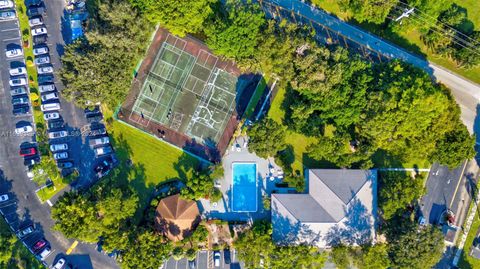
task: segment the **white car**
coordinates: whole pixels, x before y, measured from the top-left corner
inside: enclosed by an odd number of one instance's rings
[[[13,1],[7,0],[0,0],[0,8],[13,8],[14,4]]]
[[[46,94],[41,96],[41,98],[42,102],[55,99],[58,99],[58,96],[57,92],[51,92],[53,93]]]
[[[44,113],[44,119],[47,120],[52,120],[60,118],[60,114],[57,112],[53,112],[49,113]]]
[[[220,267],[220,262],[221,256],[219,251],[214,251],[214,266],[216,267]]]
[[[6,194],[2,195],[0,195],[0,202],[4,202],[8,200],[9,200],[9,196]]]
[[[47,34],[47,29],[44,27],[38,27],[40,28],[35,28],[31,30],[32,36],[43,35],[43,34]]]
[[[46,55],[45,56],[37,57],[35,58],[34,63],[37,65],[47,64],[50,63],[50,57]]]
[[[27,82],[25,78],[21,77],[22,78],[18,78],[10,79],[9,82],[10,86],[23,86],[27,84]]]
[[[39,85],[39,89],[40,93],[43,93],[53,91],[55,90],[55,85],[53,84],[47,84],[45,85]]]
[[[58,260],[52,268],[53,269],[61,269],[65,266],[66,262],[67,261],[63,258],[62,258]]]
[[[32,126],[28,125],[27,126],[19,127],[15,129],[15,133],[18,135],[32,132],[33,130]]]
[[[66,131],[56,131],[52,132],[49,132],[48,136],[50,139],[61,138],[68,136],[68,132]]]
[[[6,57],[9,58],[21,56],[23,55],[23,50],[19,48],[14,48],[16,49],[7,50],[6,53]]]
[[[50,150],[53,152],[60,151],[68,150],[68,145],[64,143],[62,144],[53,144],[50,146]]]
[[[36,26],[41,25],[43,24],[43,20],[41,16],[34,16],[36,17],[32,17],[29,21],[30,28],[31,27],[32,27]]]
[[[42,47],[37,47],[33,49],[33,53],[35,56],[45,54],[47,54],[49,51],[48,47],[44,46],[40,46]]]
[[[12,96],[23,95],[23,94],[27,94],[27,92],[26,87],[20,86],[22,87],[16,87],[11,89],[10,92]]]
[[[49,65],[45,65],[37,67],[37,73],[40,74],[46,74],[53,73],[54,69],[53,71],[53,66]]]
[[[69,158],[68,157],[68,153],[66,152],[61,152],[59,153],[54,153],[53,156],[55,160],[60,160]]]
[[[13,68],[9,70],[9,74],[12,76],[23,75],[27,73],[27,72],[25,67],[19,67],[17,68]]]
[[[14,11],[12,10],[8,10],[10,11],[6,11],[0,12],[0,20],[6,20],[15,19],[16,16]]]

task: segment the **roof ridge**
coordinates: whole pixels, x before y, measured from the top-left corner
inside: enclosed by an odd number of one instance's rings
[[[278,197],[278,195],[287,196],[291,196],[289,195],[296,196],[301,196],[303,195],[308,196],[314,200],[317,205],[321,208],[333,219],[335,219],[325,208],[321,206],[319,202],[308,193],[304,194],[305,193],[299,194],[289,194],[273,193],[272,196]],[[279,204],[281,204],[283,208],[285,208],[288,213],[292,216],[298,221],[302,223],[317,223],[319,222],[307,221],[300,221],[298,217],[286,206],[277,198],[275,199],[278,200]],[[324,223],[331,223],[329,222],[321,222]],[[334,222],[332,223],[336,223],[338,222]]]
[[[346,205],[336,192],[317,175],[318,174],[312,173],[316,176],[316,178],[332,192],[338,200],[340,200],[342,204]],[[330,169],[312,169],[311,168],[312,172],[315,170],[332,170]],[[308,194],[310,195],[310,185],[313,185],[308,182],[309,184],[309,190]],[[318,203],[317,198],[316,200],[314,196],[311,197]],[[310,181],[310,177],[309,180]]]

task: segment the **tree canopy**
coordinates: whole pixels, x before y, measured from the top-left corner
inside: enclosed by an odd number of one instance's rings
[[[125,250],[122,255],[122,268],[130,269],[139,268],[160,268],[169,257],[172,247],[170,243],[164,241],[157,235],[150,231],[140,231]]]
[[[279,124],[273,120],[268,118],[264,118],[264,119],[256,123],[248,130],[249,142],[249,149],[256,153],[260,157],[266,158],[270,156],[275,156],[278,152],[286,147],[285,140],[285,127]]]
[[[350,11],[355,19],[361,22],[383,23],[387,17],[390,11],[400,0],[340,0],[339,3],[342,9]]]

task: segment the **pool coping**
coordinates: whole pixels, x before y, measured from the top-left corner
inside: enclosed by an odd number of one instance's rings
[[[241,213],[247,213],[258,212],[258,179],[257,177],[258,165],[256,162],[244,161],[235,161],[231,163],[230,167],[232,172],[231,173],[231,195],[232,199],[231,200],[231,204],[232,212]],[[234,174],[233,170],[234,172],[233,166],[236,164],[255,164],[255,210],[253,211],[238,211],[234,210],[234,197],[233,193],[234,187],[233,180]]]

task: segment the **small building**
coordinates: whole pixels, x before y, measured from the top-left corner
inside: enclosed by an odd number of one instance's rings
[[[179,193],[165,198],[160,201],[156,209],[155,218],[155,229],[173,241],[179,241],[188,236],[189,236],[199,223],[201,219],[198,207],[195,201],[190,201],[181,199]]]
[[[360,245],[375,241],[375,234],[377,203],[377,170],[331,169],[312,169],[306,171],[308,186],[308,191],[304,194],[272,194],[271,205],[273,233],[272,238],[278,245],[293,245],[304,244],[316,246],[320,248],[328,248],[340,243],[348,245]]]

